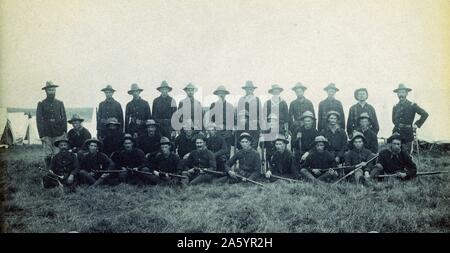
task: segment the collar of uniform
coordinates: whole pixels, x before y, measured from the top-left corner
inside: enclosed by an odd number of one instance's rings
[[[106,98],[105,101],[107,103],[111,103],[115,101],[114,98],[110,97],[112,98]]]
[[[278,97],[278,101],[276,101],[274,100],[275,96],[273,96],[270,100],[272,104],[276,105],[280,104],[283,100],[279,95]]]
[[[138,98],[133,98],[132,101],[137,101],[141,100],[141,99],[140,95]]]

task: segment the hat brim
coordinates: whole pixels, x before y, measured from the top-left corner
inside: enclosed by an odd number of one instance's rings
[[[166,88],[170,91],[168,92],[172,91],[172,87],[168,86],[164,86],[163,87],[159,87],[155,88],[159,91],[163,88]]]
[[[301,115],[300,120],[303,120],[305,118],[310,118],[314,120],[316,120],[316,118],[312,116],[302,116]]]
[[[328,114],[326,118],[327,118],[327,121],[331,115],[335,115],[339,120],[341,117],[339,114],[333,113],[329,113],[331,114]]]
[[[359,138],[363,139],[363,142],[366,143],[367,143],[367,141],[365,137],[360,135],[358,135],[354,137],[349,141],[352,143],[353,143],[355,139]]]
[[[82,122],[84,122],[84,119],[72,119],[67,121],[69,122],[67,123],[73,124],[73,122],[78,121],[81,123]]]
[[[360,121],[362,119],[369,119],[367,120],[371,121],[371,118],[366,116],[360,116],[359,118],[358,116],[358,121]]]
[[[134,143],[136,143],[136,140],[134,138],[130,137],[124,137],[122,141],[122,146],[123,144],[126,140],[130,140]]]
[[[110,91],[114,92],[117,90],[108,88],[104,88],[100,90],[103,92]]]
[[[144,90],[142,89],[138,89],[134,90],[130,90],[129,89],[128,94],[130,94],[134,91],[138,91],[141,92]]]
[[[68,140],[58,140],[53,143],[55,147],[58,147],[61,142],[67,142],[65,143],[70,144]]]
[[[316,145],[318,143],[325,143],[323,144],[328,145],[329,142],[324,140],[320,141],[315,141],[314,140],[313,145]]]
[[[249,88],[254,89],[259,88],[256,86],[243,86],[240,88],[245,89],[251,89]]]
[[[270,94],[272,94],[274,90],[279,90],[281,92],[285,90],[282,88],[271,88],[273,89],[269,89],[268,92]]]
[[[167,142],[160,143],[160,146],[164,145],[168,145],[173,146],[174,145],[173,142],[169,142],[171,141]]]
[[[84,146],[86,146],[91,145],[89,144],[95,142],[99,147],[103,145],[102,144],[100,141],[96,140],[86,140],[84,144]]]
[[[286,144],[290,143],[289,142],[288,140],[282,139],[275,139],[274,142],[279,141],[281,141],[285,143]]]
[[[230,95],[230,92],[226,90],[217,90],[213,92],[214,95],[218,95],[220,93],[224,93],[228,95],[229,93]]]
[[[49,88],[55,88],[60,86],[56,85],[48,85],[50,86],[46,86],[41,89],[44,90],[45,90]]]
[[[253,138],[251,136],[247,135],[243,136],[240,136],[238,140],[239,142],[243,139],[248,139],[251,143],[253,140]]]
[[[408,92],[412,91],[412,89],[410,88],[396,88],[398,89],[394,89],[393,92],[396,93],[401,90],[404,90]]]
[[[106,124],[107,126],[110,125],[122,125],[118,122],[107,122]]]
[[[307,87],[297,86],[299,87],[293,87],[292,90],[295,91],[298,89],[307,90]]]
[[[335,87],[326,87],[325,86],[324,91],[326,91],[330,89],[334,89],[335,91],[339,91],[339,89]]]

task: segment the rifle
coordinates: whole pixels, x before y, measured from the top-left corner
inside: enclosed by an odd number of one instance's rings
[[[261,162],[261,173],[263,174],[265,173],[267,169],[266,167],[265,152],[265,142],[263,141],[261,145],[261,153],[262,157]]]
[[[263,187],[264,185],[260,183],[245,177],[235,173],[235,176],[243,181],[247,181],[252,183]]]
[[[227,174],[227,173],[222,171],[218,171],[206,169],[198,168],[200,170],[206,173],[214,174],[215,175],[226,176]],[[260,183],[235,173],[236,177],[237,177],[243,181],[248,181],[252,183],[260,186],[264,186],[264,185]]]
[[[415,175],[418,176],[433,175],[447,173],[450,171],[429,171],[427,172],[419,172]],[[376,178],[381,178],[394,177],[398,177],[399,175],[399,173],[395,173],[393,174],[377,175]]]
[[[318,169],[322,172],[323,172],[327,171],[331,169],[333,170],[348,169],[354,168],[356,166],[344,166],[340,167],[336,167],[324,169]]]
[[[348,177],[356,172],[357,168],[354,169],[346,175],[341,178],[334,183],[332,184],[335,185],[341,181]],[[378,158],[379,154],[376,154],[376,155],[367,161],[366,164],[368,164],[374,160]]]
[[[161,174],[166,174],[170,177],[185,179],[188,179],[188,176],[179,175],[177,174],[169,173],[158,171],[157,172]],[[147,172],[146,174],[148,174]],[[152,174],[151,172],[150,174]]]
[[[58,184],[58,186],[61,190],[63,187],[63,183],[62,185],[61,180],[65,177],[63,176],[57,175],[57,174],[52,171],[53,170],[48,169],[47,172],[48,172],[52,175],[51,176],[47,174],[48,175],[44,175],[47,177],[51,179],[56,181]],[[42,171],[47,171],[41,167],[38,168]]]
[[[93,170],[94,173],[120,173],[125,172],[128,170]]]
[[[279,176],[272,174],[271,177],[287,181],[292,182],[300,182],[299,180],[293,179],[288,178]]]

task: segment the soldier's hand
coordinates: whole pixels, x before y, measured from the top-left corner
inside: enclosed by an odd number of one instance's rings
[[[365,179],[369,179],[370,177],[370,173],[367,171],[364,172],[364,177]]]
[[[270,178],[272,174],[271,171],[267,171],[265,174],[266,178]]]
[[[335,158],[336,163],[340,164],[338,163],[340,163],[340,158],[338,157]]]
[[[328,173],[332,175],[338,174],[337,173],[337,172],[331,168],[329,170],[328,168]]]
[[[94,175],[95,177],[95,173],[93,172],[89,172],[88,174],[93,177]]]
[[[105,173],[101,175],[101,178],[105,178],[109,176],[111,174],[109,173]]]
[[[176,137],[176,131],[172,131],[171,133],[171,137],[174,138]]]
[[[153,173],[155,176],[159,176],[161,174],[159,172],[155,170]]]
[[[170,177],[168,173],[165,173],[165,177],[168,179],[170,179]]]
[[[408,175],[407,174],[403,172],[399,172],[398,175],[399,177],[403,179],[404,178]]]
[[[233,178],[236,178],[236,175],[234,171],[230,170],[229,172],[228,170],[228,175]]]
[[[320,170],[318,169],[312,169],[312,172],[317,175],[318,174],[320,173]]]
[[[73,174],[70,174],[67,180],[68,185],[69,184],[72,184],[74,180],[74,178]]]
[[[301,158],[302,162],[303,160],[304,162],[309,155],[309,152],[305,152],[302,156]]]
[[[136,119],[136,124],[140,125],[141,123],[142,125],[142,120],[138,119]]]
[[[193,168],[191,169],[190,169],[186,172],[190,173],[194,173],[195,169]]]
[[[188,158],[190,154],[191,153],[187,153],[187,154],[183,156],[184,161],[186,159],[188,159]]]
[[[134,140],[135,139],[138,137],[138,133],[134,133],[133,136]]]
[[[297,133],[297,138],[302,138],[302,133],[300,132]]]

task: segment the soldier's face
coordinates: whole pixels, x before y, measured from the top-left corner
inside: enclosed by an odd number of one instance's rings
[[[74,121],[72,122],[73,128],[78,129],[82,128],[81,127],[81,122],[79,121]]]
[[[329,124],[332,125],[336,125],[337,123],[337,116],[335,115],[330,115],[328,119]]]
[[[170,152],[170,145],[168,144],[165,144],[161,145],[161,152],[164,154],[169,154]]]
[[[108,90],[104,92],[105,96],[107,99],[111,99],[113,97],[113,93],[115,92]]]
[[[192,136],[193,134],[193,130],[189,128],[190,129],[185,129],[184,131],[187,136]]]
[[[132,141],[128,139],[124,141],[123,145],[125,150],[129,151],[132,150],[133,146],[133,141]]]
[[[67,151],[69,148],[69,144],[66,142],[61,142],[58,144],[58,148],[62,151]]]
[[[223,92],[219,92],[218,94],[217,92],[217,95],[220,99],[225,100],[225,98],[227,94],[228,93]]]
[[[405,100],[408,94],[409,93],[405,90],[399,90],[397,93],[398,98],[401,100]]]
[[[391,144],[391,150],[395,153],[399,153],[401,150],[401,141],[399,140],[393,140]]]
[[[295,93],[297,97],[301,97],[304,96],[304,89],[299,88],[295,90]]]
[[[276,119],[270,119],[269,121],[269,125],[271,129],[274,129],[278,127],[278,125],[279,121]]]
[[[136,99],[139,98],[141,91],[137,90],[135,90],[131,92],[131,94],[135,100]]]
[[[163,87],[165,88],[161,88],[160,91],[163,96],[167,96],[169,92],[169,88]]]
[[[275,96],[279,96],[281,92],[282,91],[278,89],[274,89],[273,91],[272,89],[272,95]]]
[[[369,123],[370,125],[369,119],[365,118],[361,118],[363,119],[360,119],[360,126],[364,128],[365,128],[369,127]]]
[[[366,101],[367,99],[367,93],[365,91],[361,90],[362,91],[358,91],[357,94],[358,101]]]
[[[206,131],[210,134],[208,135],[215,136],[216,132],[215,128],[211,128]]]
[[[245,91],[246,95],[253,95],[255,89],[253,88],[246,88]]]
[[[189,97],[193,97],[195,93],[195,89],[189,88],[190,89],[186,89],[187,96]]]
[[[311,128],[313,123],[313,119],[309,117],[305,117],[303,121],[305,128],[309,129]]]
[[[281,153],[285,151],[286,145],[283,141],[276,141],[275,143],[275,147],[277,151]]]
[[[205,143],[203,139],[197,139],[195,143],[196,143],[197,150],[198,149],[203,149],[205,147]]]
[[[112,130],[116,130],[117,129],[117,125],[113,124],[109,124],[108,127],[108,129]]]
[[[315,147],[317,148],[315,149],[319,152],[323,152],[325,148],[325,144],[321,142],[318,142]]]
[[[336,90],[334,89],[329,88],[331,89],[327,89],[327,95],[330,97],[334,97],[336,93]]]
[[[154,125],[150,125],[147,127],[147,131],[150,136],[153,136],[154,135],[156,131],[156,127]]]
[[[92,142],[91,142],[88,147],[89,152],[92,153],[96,153],[98,149],[98,147],[96,143]]]
[[[354,140],[353,143],[354,147],[359,150],[363,148],[364,143],[362,139],[360,138],[358,138]]]
[[[241,147],[244,149],[249,149],[251,144],[249,140],[245,138],[241,140],[240,143]]]
[[[47,97],[55,97],[56,92],[56,88],[54,87],[50,88],[48,88],[45,90]]]

